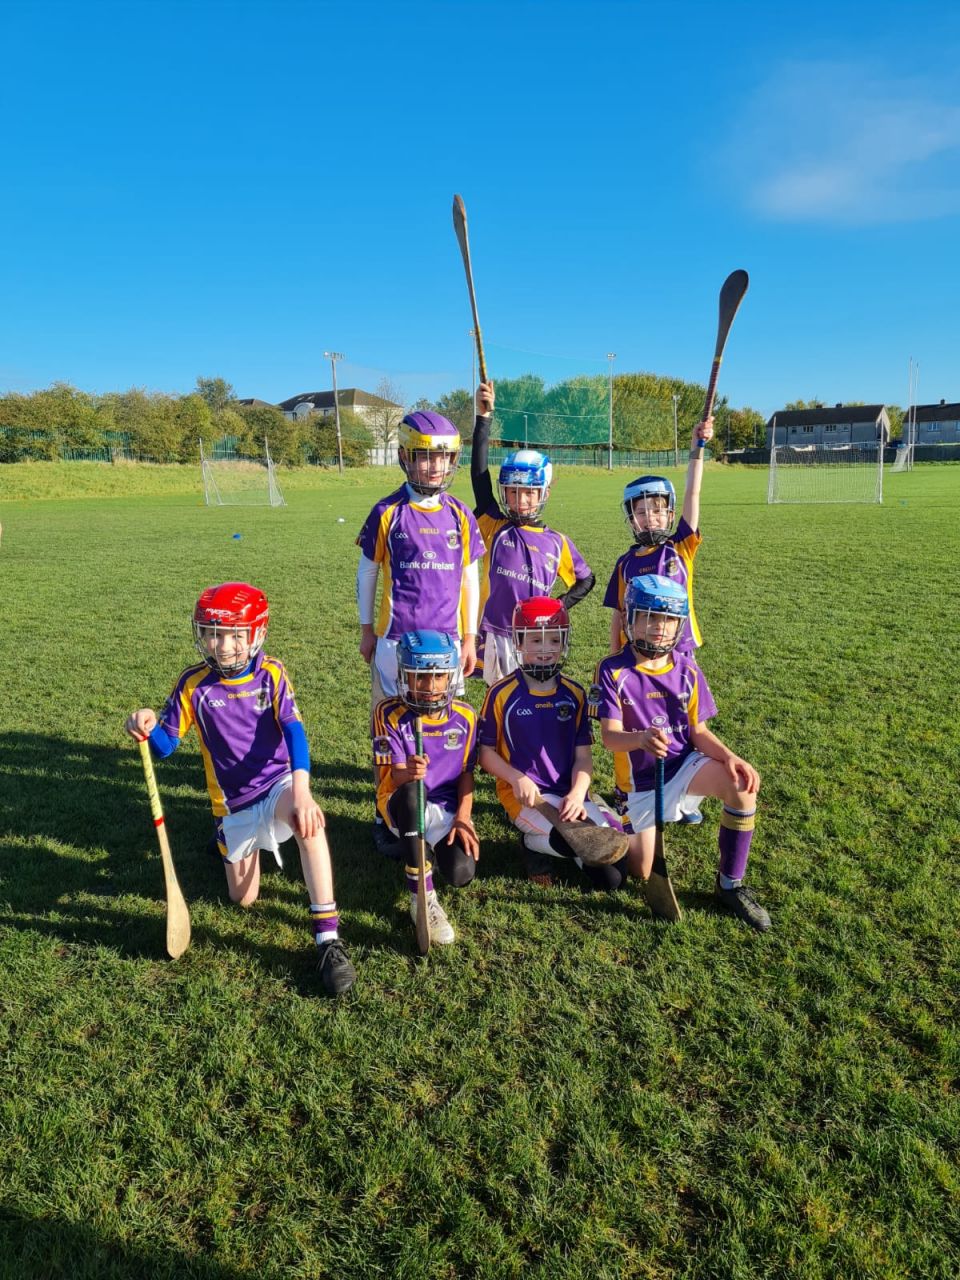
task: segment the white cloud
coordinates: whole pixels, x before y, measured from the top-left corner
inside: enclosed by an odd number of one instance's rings
[[[960,211],[960,107],[955,83],[946,75],[920,80],[849,63],[823,62],[785,63],[747,99],[722,158],[726,174],[737,173],[748,204],[759,214],[778,220],[878,223],[939,217]]]

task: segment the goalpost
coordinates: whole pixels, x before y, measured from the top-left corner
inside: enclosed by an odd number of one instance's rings
[[[200,455],[205,505],[266,505],[277,507],[286,505],[277,479],[276,470],[270,454],[268,441],[264,438],[264,461],[239,458],[231,448],[228,456],[216,457],[218,450],[215,445],[212,458],[205,455],[202,438],[200,440]]]
[[[912,470],[913,466],[917,430],[916,425],[917,404],[916,404],[919,373],[919,364],[915,366],[911,356],[909,365],[908,386],[908,407],[907,414],[902,426],[902,435],[892,467],[893,472]]]
[[[883,469],[883,441],[855,443],[834,446],[818,445],[795,446],[771,444],[768,486],[768,503],[882,503]]]

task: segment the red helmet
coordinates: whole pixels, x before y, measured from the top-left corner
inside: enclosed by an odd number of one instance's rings
[[[231,582],[210,587],[203,591],[195,607],[193,618],[193,627],[196,646],[204,662],[222,675],[233,675],[247,667],[263,648],[269,617],[268,601],[263,592],[247,583]],[[235,641],[231,647],[229,636]]]
[[[512,620],[512,635],[518,663],[522,670],[537,680],[543,681],[553,678],[561,669],[566,658],[569,645],[569,614],[562,601],[551,597],[535,596],[519,602],[515,607]],[[548,653],[541,650],[540,655],[530,655],[525,659],[522,651],[529,639],[539,637],[544,639],[557,634],[560,639],[560,648]]]

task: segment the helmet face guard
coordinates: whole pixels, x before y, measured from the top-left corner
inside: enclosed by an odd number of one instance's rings
[[[269,618],[269,608],[265,593],[249,584],[233,582],[207,588],[201,595],[195,607],[192,621],[195,645],[203,662],[221,676],[234,676],[246,669],[262,650],[265,640]]]
[[[523,449],[509,453],[500,467],[498,478],[498,490],[501,509],[513,524],[521,524],[538,520],[547,500],[553,476],[553,468],[547,456],[539,451]],[[517,490],[535,491],[537,496],[532,503],[528,503],[525,511],[518,510],[516,505],[520,495]],[[508,490],[514,490],[514,506],[508,499]]]
[[[673,529],[676,503],[676,495],[672,483],[664,477],[642,476],[625,486],[621,507],[629,529],[636,545],[643,547],[652,547],[660,545],[668,539]],[[642,520],[643,527],[638,527],[637,520]]]
[[[555,677],[561,670],[568,654],[570,625],[568,612],[560,600],[548,597],[532,597],[517,604],[512,617],[512,638],[518,664],[523,672],[538,682],[545,682]]]
[[[633,578],[628,585],[624,603],[625,629],[631,644],[638,653],[649,658],[666,656],[674,649],[683,632],[684,625],[689,615],[689,605],[685,590],[671,580],[660,575],[649,574]]]
[[[398,457],[407,481],[415,492],[424,496],[435,496],[449,487],[453,480],[458,466],[461,448],[461,438],[454,424],[440,414],[433,412],[419,411],[405,416],[398,430]]]
[[[460,660],[455,642],[447,633],[425,630],[404,633],[397,646],[398,684],[400,695],[409,708],[421,714],[436,714],[445,710],[452,700],[460,671]]]

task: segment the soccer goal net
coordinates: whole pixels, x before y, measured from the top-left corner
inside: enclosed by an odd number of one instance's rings
[[[883,459],[883,445],[879,441],[861,444],[788,446],[775,444],[771,449],[768,485],[768,503],[882,503]]]
[[[206,453],[201,438],[200,454],[205,505],[266,505],[274,507],[286,506],[277,478],[276,470],[270,454],[268,442],[264,439],[264,454],[262,460],[239,457],[235,450],[235,441],[221,441],[214,445],[210,454]]]

